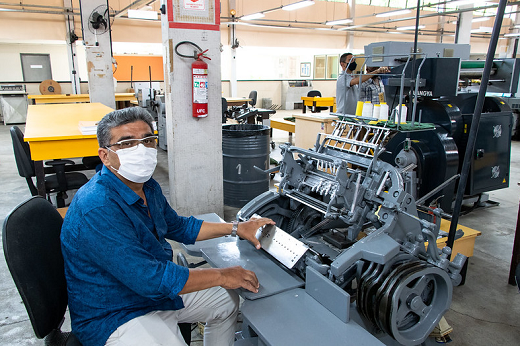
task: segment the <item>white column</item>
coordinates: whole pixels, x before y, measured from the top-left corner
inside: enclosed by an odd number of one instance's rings
[[[163,3],[166,7],[166,15],[162,14],[162,34],[165,69],[165,84],[166,118],[170,196],[170,204],[181,215],[190,215],[214,212],[223,217],[223,176],[222,153],[221,104],[221,75],[220,30],[218,24],[215,30],[209,30],[193,28],[178,28],[168,20],[172,12],[172,2],[180,11],[187,2],[176,0],[164,0]],[[182,41],[190,41],[196,44],[203,50],[208,49],[207,55],[212,60],[205,60],[208,65],[208,116],[204,118],[193,118],[192,113],[192,78],[191,65],[195,59],[179,57],[175,52],[175,46]],[[203,0],[204,4],[212,8],[219,5],[219,0]],[[193,54],[193,47],[187,46],[178,49],[182,54]],[[219,10],[215,15],[220,16]]]
[[[68,14],[65,15],[66,34],[66,38],[68,57],[70,75],[72,94],[80,94],[80,83],[78,67],[79,67],[78,63],[76,43],[71,41],[74,41],[77,39],[73,36],[79,34],[74,31],[75,27],[74,22],[74,16],[73,11],[72,0],[64,0],[64,7]]]
[[[98,102],[115,109],[115,97],[112,67],[112,55],[110,25],[110,20],[105,21],[107,26],[109,30],[105,30],[105,26],[101,25],[97,30],[88,24],[92,14],[96,12],[101,15],[105,15],[105,11],[108,6],[108,0],[80,0],[80,6],[83,30],[83,38],[86,48],[86,54],[88,75],[90,102]]]
[[[518,37],[510,37],[508,40],[508,46],[507,57],[517,58],[516,57],[516,56],[512,56],[512,55],[514,51],[514,47],[516,42],[520,37],[516,36]],[[515,18],[514,23],[515,28],[516,26],[520,25],[520,17],[518,14]],[[509,32],[512,33],[516,33],[520,32],[520,30],[516,28],[512,31]],[[517,53],[516,51],[517,56],[520,54],[520,50],[518,46],[517,49]],[[514,10],[516,11],[517,10],[517,6],[515,6]]]
[[[239,48],[235,46],[236,41],[238,43],[236,35],[237,27],[236,25],[230,25],[229,30],[229,43],[231,48],[230,75],[230,81],[229,85],[230,89],[229,91],[231,97],[237,97],[237,85],[236,56],[236,49]],[[236,10],[236,0],[228,0],[228,6],[229,10]]]
[[[458,32],[457,41],[454,43],[463,44],[470,44],[473,13],[472,11],[468,11],[459,13],[458,24],[457,22]],[[471,7],[475,7],[471,4],[469,5],[462,5],[458,7],[461,9]]]
[[[237,84],[236,61],[236,48],[231,48],[231,60],[230,65],[231,63],[231,68],[230,85],[229,83],[230,89],[230,93],[231,97],[237,97]]]
[[[351,30],[346,30],[347,33],[346,38],[346,51],[351,53],[354,46],[354,32],[350,31]],[[345,18],[354,18],[355,16],[355,9],[356,1],[354,0],[348,0],[348,6],[346,16]],[[351,24],[354,25],[360,24],[355,22]]]

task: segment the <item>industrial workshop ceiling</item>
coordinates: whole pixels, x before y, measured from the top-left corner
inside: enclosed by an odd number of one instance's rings
[[[415,28],[418,0],[236,0],[222,0],[221,5],[221,25],[254,28],[260,31],[271,29],[318,30],[338,33],[345,32],[367,32],[412,35]],[[456,0],[452,1],[436,0],[420,0],[419,31],[421,35],[437,36],[454,34],[457,29],[457,22],[460,13],[471,12],[473,17],[472,37],[490,37],[499,0]],[[6,12],[49,15],[73,14],[79,17],[79,0],[0,0],[0,12]],[[161,0],[109,0],[111,15],[117,20],[133,20],[157,22],[160,20],[160,12]],[[506,9],[502,35],[515,36],[519,31],[515,24],[519,1],[510,1]],[[68,6],[73,11],[67,11]]]

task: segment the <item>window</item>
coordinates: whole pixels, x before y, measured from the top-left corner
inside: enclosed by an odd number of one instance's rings
[[[314,79],[337,79],[339,71],[339,55],[335,54],[336,55],[318,55],[314,57]]]
[[[328,79],[337,79],[338,75],[339,65],[339,56],[337,55],[329,55],[327,56],[326,77]]]
[[[320,56],[315,56],[314,59],[314,79],[325,79],[326,75],[326,58],[325,54]]]

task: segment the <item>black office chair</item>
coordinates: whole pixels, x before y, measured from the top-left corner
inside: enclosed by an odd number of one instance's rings
[[[249,105],[254,108],[257,102],[257,91],[255,90],[252,91],[251,91],[248,98],[252,100],[250,102],[249,100]]]
[[[4,222],[2,235],[4,254],[9,270],[28,313],[34,332],[39,339],[45,339],[45,345],[81,346],[80,342],[72,332],[62,332],[60,329],[63,322],[67,305],[67,291],[63,259],[61,251],[60,235],[63,219],[56,209],[47,200],[37,195],[25,201],[16,207],[7,217]]]
[[[84,167],[85,170],[94,170],[98,171],[100,169],[100,165],[102,165],[102,162],[99,156],[89,156],[87,157],[83,157],[82,159],[82,163]]]
[[[320,91],[316,90],[311,90],[307,93],[307,97],[320,97],[322,96]],[[311,106],[307,106],[311,111],[312,112],[320,112],[323,110],[327,110],[330,108],[328,107],[315,107],[315,111],[313,111],[313,107]]]
[[[70,160],[52,160],[44,163],[53,167],[55,174],[45,175],[45,188],[47,194],[53,193],[57,193],[56,202],[58,207],[64,207],[67,196],[66,191],[77,189],[86,183],[88,179],[84,174],[76,172],[65,173],[65,166],[75,164]],[[17,126],[12,126],[10,131],[17,168],[20,176],[25,178],[29,187],[31,194],[35,197],[38,193],[37,189],[32,179],[35,175],[34,161],[31,160],[30,149],[29,144],[23,141],[23,134]]]
[[[45,340],[45,346],[81,346],[81,341],[71,332],[62,332],[61,327],[63,323],[68,299],[60,237],[63,220],[58,211],[46,200],[40,196],[34,196],[23,202],[12,210],[5,220],[3,225],[2,240],[5,259],[9,270],[28,313],[36,337]],[[178,323],[185,341],[189,346],[191,339],[191,323]]]
[[[222,97],[221,99],[222,105],[222,123],[226,123],[227,119],[227,118],[229,115],[227,102],[226,98]]]

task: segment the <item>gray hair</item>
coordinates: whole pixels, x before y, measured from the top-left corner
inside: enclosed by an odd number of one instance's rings
[[[148,111],[140,107],[131,107],[113,111],[105,115],[102,120],[98,123],[97,130],[97,136],[99,147],[103,148],[109,145],[112,137],[111,130],[116,127],[126,124],[138,121],[143,121],[150,126],[153,133],[153,118]]]

